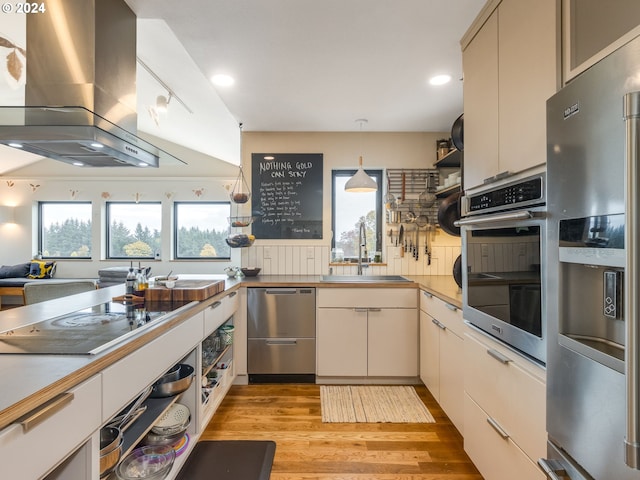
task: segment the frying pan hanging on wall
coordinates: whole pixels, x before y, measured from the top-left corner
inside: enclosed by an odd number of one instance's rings
[[[454,222],[460,219],[461,215],[461,206],[460,202],[461,196],[461,192],[456,193],[448,196],[440,203],[437,216],[440,227],[447,233],[454,236],[460,236],[460,227],[454,225]]]
[[[464,145],[463,124],[464,122],[462,113],[454,122],[451,131],[451,136],[452,142],[456,149],[463,152]]]

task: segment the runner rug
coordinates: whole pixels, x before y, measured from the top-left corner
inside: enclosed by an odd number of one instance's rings
[[[327,423],[435,423],[434,418],[421,400],[413,387],[409,386],[320,386],[322,422]]]

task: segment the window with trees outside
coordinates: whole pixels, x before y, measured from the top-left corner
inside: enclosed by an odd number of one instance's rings
[[[231,249],[225,240],[229,233],[229,223],[228,218],[231,212],[230,202],[175,202],[174,207],[174,216],[175,222],[174,255],[175,259],[230,259]]]
[[[160,251],[161,245],[161,226],[162,214],[160,202],[107,202],[106,207],[107,231],[107,258],[147,259],[155,257],[156,253]]]
[[[367,256],[372,259],[376,251],[381,251],[382,243],[382,189],[378,188],[377,192],[345,192],[344,188],[347,181],[355,174],[356,170],[332,170],[332,249],[341,250],[346,261],[358,258],[359,227],[361,222],[365,221],[366,239],[366,248]],[[372,177],[380,188],[382,177],[382,170],[366,170],[366,173]]]
[[[44,258],[91,258],[92,252],[91,232],[92,206],[91,202],[39,202],[38,207],[38,252]]]

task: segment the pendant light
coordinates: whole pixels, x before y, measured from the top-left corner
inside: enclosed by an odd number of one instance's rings
[[[378,188],[377,182],[365,172],[363,168],[363,158],[361,154],[359,157],[359,166],[357,172],[345,183],[345,192],[375,192]],[[362,133],[363,124],[368,121],[365,119],[359,119],[355,121],[360,123],[360,128]]]

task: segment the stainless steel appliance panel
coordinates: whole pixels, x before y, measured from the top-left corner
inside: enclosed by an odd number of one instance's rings
[[[247,297],[248,307],[248,338],[260,338],[275,337],[280,338],[293,337],[298,338],[315,337],[315,288],[249,288]]]
[[[627,313],[636,311],[637,292],[633,286],[638,273],[638,265],[630,265],[630,239],[636,235],[632,229],[638,209],[638,203],[630,200],[637,196],[636,160],[627,164],[627,153],[635,151],[638,132],[625,123],[625,94],[640,90],[640,38],[636,38],[579,76],[549,100],[547,105],[548,179],[547,203],[549,218],[547,233],[547,310],[549,335],[547,373],[547,428],[549,435],[549,456],[556,458],[561,451],[567,465],[572,461],[586,472],[585,477],[594,479],[639,480],[640,473],[634,465],[638,450],[633,434],[638,430],[637,412],[629,402],[627,382],[635,377],[637,362],[627,361],[638,354],[622,331],[636,326],[637,318]],[[579,222],[589,218],[589,233],[596,233],[583,246],[561,243],[563,222]],[[617,216],[623,217],[624,245],[607,249],[609,235],[604,233],[604,220]],[[607,298],[617,304],[615,309],[607,308]],[[615,293],[621,284],[623,295]]]
[[[315,338],[263,338],[257,339],[253,338],[248,340],[248,371],[253,374],[284,374],[315,373]]]

